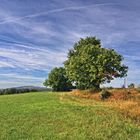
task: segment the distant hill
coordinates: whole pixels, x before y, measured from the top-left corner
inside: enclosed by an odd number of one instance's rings
[[[36,86],[21,86],[19,87],[15,87],[3,89],[0,89],[0,95],[11,94],[17,94],[31,92],[46,91],[51,91],[51,88],[42,87]]]
[[[37,86],[21,86],[19,87],[15,87],[13,88],[20,89],[30,89],[43,90],[49,90],[49,88]]]

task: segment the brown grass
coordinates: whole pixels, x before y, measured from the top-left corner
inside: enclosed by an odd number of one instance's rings
[[[72,94],[79,97],[83,98],[94,99],[99,100],[99,94],[98,93],[100,92],[95,92],[87,90],[82,90],[76,89],[72,91]]]
[[[77,96],[81,98],[93,99],[100,102],[103,102],[103,104],[106,105],[119,109],[124,115],[125,117],[129,117],[133,119],[133,120],[137,120],[135,121],[140,124],[140,118],[139,120],[140,112],[140,93],[138,93],[136,89],[110,89],[112,90],[108,90],[111,94],[111,96],[105,100],[103,101],[99,98],[99,92],[94,92],[90,91],[90,93],[87,89],[87,91],[76,90],[72,91],[72,94],[75,96]]]

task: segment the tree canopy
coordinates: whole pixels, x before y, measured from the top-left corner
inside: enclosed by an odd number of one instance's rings
[[[135,88],[135,84],[133,83],[132,83],[128,85],[128,88]]]
[[[52,69],[48,76],[48,79],[45,80],[44,85],[47,86],[51,87],[53,90],[54,91],[69,91],[72,87],[72,85],[70,81],[66,75],[65,69],[63,67],[57,68],[57,67],[53,69]]]
[[[95,37],[88,37],[84,39],[80,39],[74,46],[73,49],[69,50],[68,56],[66,62],[65,60],[64,64],[66,71],[66,73],[70,80],[76,84],[77,88],[83,89],[96,88],[98,89],[100,86],[100,84],[102,84],[106,82],[109,82],[115,78],[120,77],[125,77],[127,74],[128,67],[123,64],[122,65],[123,57],[119,54],[115,51],[116,50],[105,48],[103,48],[102,49],[100,40]]]

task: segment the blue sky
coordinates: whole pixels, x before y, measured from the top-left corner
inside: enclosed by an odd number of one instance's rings
[[[68,50],[74,46],[72,45],[82,37],[91,36],[96,36],[101,39],[103,47],[114,49],[124,56],[124,63],[129,66],[127,81],[129,83],[133,82],[137,84],[140,84],[140,11],[140,0],[131,1],[133,0],[61,0],[0,0],[0,88],[28,85],[33,85],[42,86],[42,84],[51,69],[57,66],[62,66],[63,61],[66,59]],[[123,83],[123,79],[118,79],[113,81],[110,85],[117,86],[121,86]]]

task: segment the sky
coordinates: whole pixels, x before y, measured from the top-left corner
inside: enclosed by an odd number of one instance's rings
[[[81,38],[88,36],[95,36],[100,39],[102,43],[102,47],[115,49],[119,53],[125,57],[123,63],[129,66],[129,69],[127,79],[127,84],[131,83],[140,84],[140,11],[140,0],[134,0],[136,1],[128,0],[80,0],[0,0],[0,88],[23,86],[28,85],[43,86],[43,81],[47,78],[48,74],[52,68],[62,66],[67,57],[68,50],[72,48],[74,44]],[[111,82],[108,86],[122,86],[123,82],[123,79],[118,79]]]

